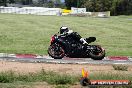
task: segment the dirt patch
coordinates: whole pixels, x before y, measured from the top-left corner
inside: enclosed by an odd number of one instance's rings
[[[118,72],[123,73],[132,73],[132,66],[129,66],[128,71],[115,71],[112,66],[113,65],[99,65],[83,64],[57,64],[41,63],[28,63],[14,62],[0,61],[0,72],[5,71],[11,70],[19,73],[23,73],[36,72],[41,71],[39,70],[43,69],[47,71],[53,71],[59,73],[63,73],[74,75],[80,75],[81,73],[81,69],[83,68],[88,71],[90,72],[88,73],[103,72],[107,72],[118,73],[116,72],[120,73]]]

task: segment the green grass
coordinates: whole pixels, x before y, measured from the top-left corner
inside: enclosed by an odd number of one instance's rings
[[[75,84],[73,83],[77,82],[77,77],[64,74],[62,75],[58,74],[54,72],[49,72],[51,71],[47,72],[46,73],[43,69],[39,72],[35,73],[21,74],[17,74],[12,71],[2,72],[0,74],[0,83],[8,83],[23,82],[43,82],[43,81],[48,83],[50,84],[54,84],[58,85],[59,84]]]
[[[115,70],[128,71],[128,66],[126,65],[119,65],[113,64],[115,65],[112,65],[114,69]]]
[[[0,88],[33,88],[33,87],[35,83],[29,82],[31,83],[27,82],[29,83],[25,82],[16,82],[14,83],[0,83]]]
[[[55,88],[68,88],[72,85],[76,85],[80,80],[78,79],[81,79],[81,76],[68,75],[64,74],[60,74],[53,72],[49,71],[45,71],[43,68],[41,71],[34,73],[19,74],[12,71],[0,72],[0,88],[33,88],[33,87],[36,83],[40,83],[42,84],[43,82],[47,82],[49,85],[56,86]],[[108,73],[102,73],[96,72],[98,73],[94,73],[90,74],[89,78],[92,80],[128,80],[132,81],[132,74],[122,75],[124,74],[111,74],[110,72]],[[131,88],[129,87],[119,87],[120,88]],[[115,88],[115,87],[109,87],[111,88]],[[105,88],[109,88],[107,87],[102,87]],[[116,88],[119,88],[117,87]]]
[[[23,82],[46,82],[50,84],[57,85],[69,84],[73,84],[77,82],[78,82],[81,77],[82,76],[79,76],[75,75],[77,76],[66,74],[59,74],[55,72],[49,71],[47,71],[47,72],[42,69],[40,72],[33,73],[19,74],[12,71],[0,72],[0,83],[8,83]],[[112,73],[108,72],[110,73],[96,72],[98,73],[93,73],[89,75],[89,78],[92,80],[128,80],[132,81],[132,74],[128,73],[126,75],[118,73]]]
[[[60,27],[64,25],[68,26],[75,31],[76,31],[82,35],[82,37],[86,37],[93,36],[97,37],[97,41],[93,44],[98,44],[105,48],[106,49],[106,53],[108,56],[113,55],[132,56],[132,20],[130,20],[132,16],[118,16],[107,18],[100,18],[80,17],[68,17],[48,16],[44,16],[26,15],[22,15],[4,14],[0,14],[0,52],[9,53],[24,53],[43,54],[47,54],[47,49],[50,43],[50,37],[54,34],[58,32]]]
[[[111,72],[107,73],[99,72],[101,73],[98,72],[96,73],[91,74],[89,78],[92,80],[128,80],[132,81],[132,75],[130,74],[123,74],[117,73],[113,74],[115,73],[112,74]]]
[[[17,82],[15,83],[0,83],[0,88],[70,88],[70,85],[49,85],[48,87],[48,84],[46,85],[47,87],[45,87],[45,83],[43,82],[37,82],[39,83],[31,82],[27,82],[29,83],[23,82]],[[39,87],[40,86],[42,87]]]

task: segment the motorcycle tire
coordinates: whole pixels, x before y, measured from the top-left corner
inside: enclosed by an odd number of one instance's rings
[[[101,46],[95,45],[98,49],[100,49],[101,52],[97,54],[96,52],[96,54],[93,52],[89,52],[89,56],[94,60],[100,60],[104,59],[105,55],[105,51]]]
[[[56,43],[55,44],[51,44],[48,49],[48,52],[49,56],[50,56],[55,59],[62,59],[65,55],[65,50],[64,49],[60,44]],[[60,51],[56,51],[55,48],[59,48]]]

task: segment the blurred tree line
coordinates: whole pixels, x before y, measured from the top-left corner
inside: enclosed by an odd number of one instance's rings
[[[77,7],[81,8],[82,6],[82,8],[84,7],[88,10],[86,11],[94,12],[109,11],[111,11],[111,15],[128,15],[132,14],[132,0],[65,0],[66,6],[69,10],[71,7]]]
[[[65,4],[60,1],[62,0],[0,0],[0,6],[7,6],[7,4],[17,4],[28,5],[33,6],[46,7],[50,7],[48,8],[52,7],[50,8],[57,7],[55,8],[59,7],[62,8],[60,7],[65,7]]]
[[[71,9],[71,7],[74,7],[83,8],[83,7],[87,9],[87,11],[94,12],[109,11],[111,11],[111,15],[128,15],[132,14],[132,0],[65,0],[65,3],[62,3],[61,0],[0,0],[0,5],[7,6],[7,3],[11,4],[12,3],[19,3],[19,4],[21,3],[23,5],[27,5],[31,4],[29,5],[34,6],[50,7],[52,8],[52,7],[56,8],[54,7],[64,8]]]
[[[61,8],[65,7],[65,4],[60,1],[62,0],[37,0],[37,2],[34,1],[36,0],[34,0],[33,5],[35,6],[39,6],[53,8]]]

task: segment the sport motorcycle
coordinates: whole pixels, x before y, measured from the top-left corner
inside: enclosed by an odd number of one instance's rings
[[[56,34],[51,37],[51,41],[50,41],[51,43],[48,49],[48,52],[49,56],[50,56],[55,59],[62,59],[63,57],[78,58],[92,58],[94,60],[102,60],[105,56],[105,50],[99,45],[91,45],[90,43],[95,41],[96,39],[96,37],[92,37],[86,38],[84,39],[86,40],[88,44],[85,44],[85,45],[81,43],[82,42],[76,40],[70,36],[64,35],[60,35],[59,33],[57,34]]]

